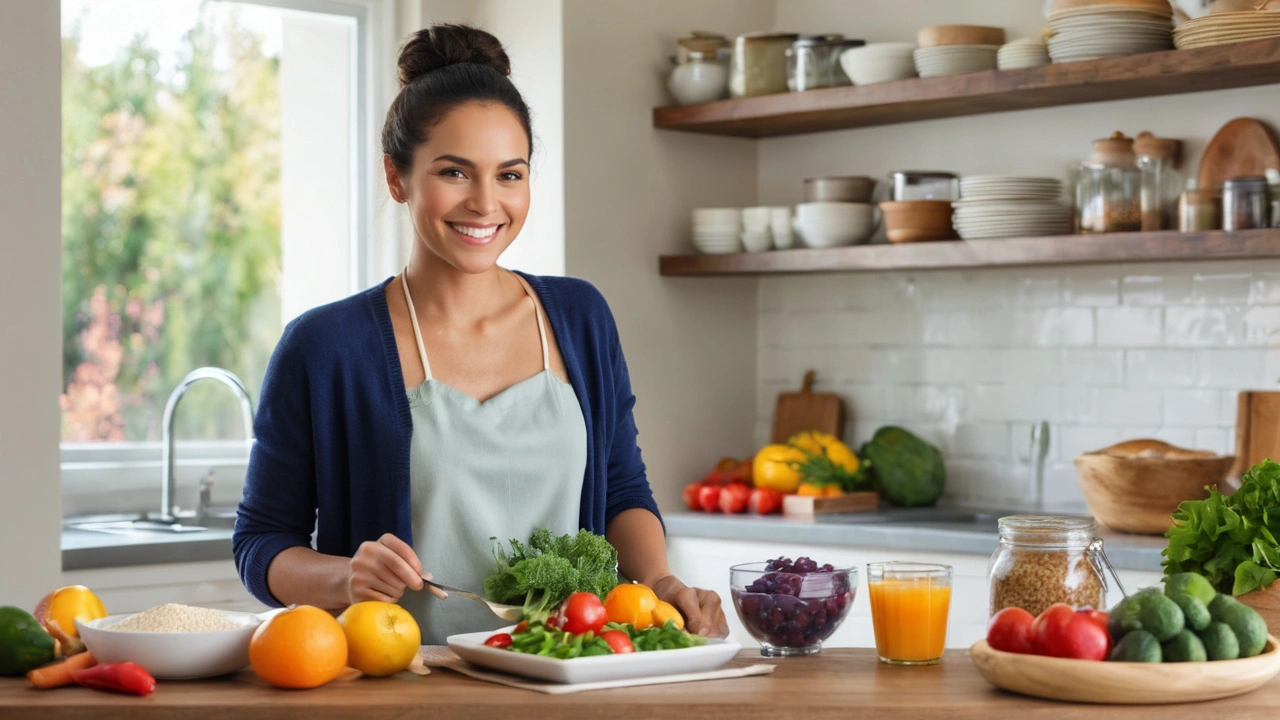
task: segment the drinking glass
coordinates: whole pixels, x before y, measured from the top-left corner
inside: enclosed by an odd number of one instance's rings
[[[881,662],[893,665],[932,665],[940,662],[945,645],[953,572],[950,565],[904,562],[869,563],[867,578],[877,652]]]

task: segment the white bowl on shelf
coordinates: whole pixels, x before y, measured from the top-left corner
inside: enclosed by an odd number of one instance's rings
[[[907,79],[917,76],[913,55],[916,46],[912,43],[873,43],[867,45],[846,50],[840,56],[840,63],[842,68],[855,85],[867,85]]]
[[[812,248],[826,248],[855,244],[867,241],[876,230],[878,211],[876,205],[869,203],[813,202],[797,205],[793,226],[805,246]]]

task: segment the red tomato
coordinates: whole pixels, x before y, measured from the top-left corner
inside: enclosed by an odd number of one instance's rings
[[[748,508],[751,513],[762,515],[772,514],[780,511],[782,503],[782,493],[774,489],[762,488],[756,488],[751,491],[748,500]]]
[[[706,483],[698,482],[686,486],[683,491],[683,498],[686,505],[690,510],[697,512],[703,510],[699,501],[699,492]]]
[[[1096,624],[1106,633],[1107,639],[1107,654],[1109,657],[1113,645],[1110,633],[1109,620],[1109,613],[1092,608],[1085,607],[1077,611],[1077,612]]]
[[[719,500],[719,509],[726,514],[734,514],[741,513],[746,511],[751,493],[751,489],[743,483],[731,483],[721,489]]]
[[[498,633],[485,640],[483,644],[490,647],[500,648],[504,648],[508,647],[512,644],[513,640],[511,635],[506,633]]]
[[[522,621],[513,629],[512,634],[518,634],[526,632],[528,628],[528,621]]]
[[[1078,613],[1066,604],[1059,603],[1051,606],[1035,619],[1034,628],[1036,654],[1057,657],[1096,660],[1105,660],[1111,641],[1107,630],[1082,613]]]
[[[1006,652],[1025,654],[1035,654],[1034,630],[1035,617],[1022,608],[1008,607],[996,613],[991,619],[988,626],[987,641],[991,648]]]
[[[565,631],[576,635],[588,632],[598,632],[608,621],[608,613],[598,596],[590,592],[575,592],[568,597],[561,606],[558,614],[563,620],[560,628]]]
[[[543,623],[545,627],[553,629],[559,629],[560,619],[554,615],[552,615],[546,619]]]
[[[614,654],[619,654],[634,653],[634,647],[629,637],[625,632],[614,630],[609,630],[599,636],[606,641]]]
[[[721,490],[721,486],[711,485],[705,485],[699,490],[698,499],[702,510],[706,512],[715,512],[719,511],[719,502]]]

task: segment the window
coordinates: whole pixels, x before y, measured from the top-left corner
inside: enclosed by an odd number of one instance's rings
[[[170,393],[190,370],[211,364],[238,374],[256,399],[266,364],[285,323],[307,309],[345,296],[365,285],[370,213],[369,84],[365,75],[370,10],[378,0],[265,0],[256,3],[203,0],[63,0],[63,197],[62,248],[63,346],[62,437],[64,514],[158,510],[163,409]],[[178,505],[193,507],[198,479],[217,469],[216,503],[236,503],[247,455],[238,402],[219,382],[194,385],[176,412]]]

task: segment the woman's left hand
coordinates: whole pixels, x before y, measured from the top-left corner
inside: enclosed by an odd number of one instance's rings
[[[673,575],[668,575],[653,584],[651,588],[660,599],[672,604],[685,619],[685,629],[689,632],[709,637],[726,637],[728,633],[727,620],[718,594],[709,590],[688,587]]]

